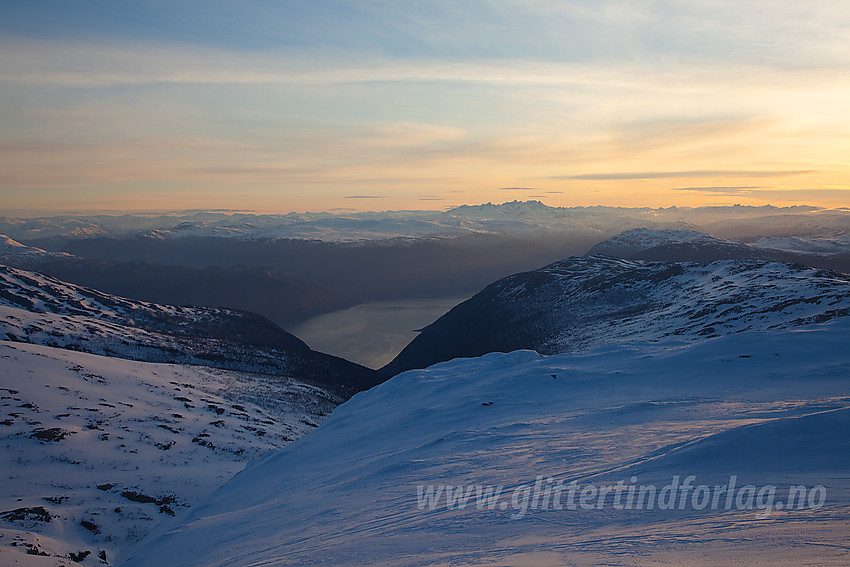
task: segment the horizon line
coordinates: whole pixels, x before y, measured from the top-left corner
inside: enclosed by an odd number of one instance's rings
[[[73,209],[61,210],[13,209],[5,211],[0,218],[22,219],[99,216],[173,216],[199,214],[221,214],[233,216],[240,214],[247,214],[257,216],[267,216],[297,214],[326,214],[338,216],[349,215],[410,212],[447,212],[465,207],[503,206],[516,203],[524,204],[537,203],[549,209],[576,210],[585,209],[652,210],[656,211],[681,209],[687,210],[737,208],[786,210],[799,209],[809,209],[813,211],[850,211],[850,207],[828,207],[811,204],[799,204],[780,206],[770,204],[758,205],[747,205],[739,203],[723,205],[684,206],[672,205],[668,207],[646,205],[642,206],[592,205],[556,206],[548,205],[537,199],[504,201],[500,203],[488,202],[447,206],[440,209],[414,209],[408,208],[373,210],[337,209],[313,210],[288,210],[272,211],[264,209],[199,208],[159,209],[93,209],[87,210]]]

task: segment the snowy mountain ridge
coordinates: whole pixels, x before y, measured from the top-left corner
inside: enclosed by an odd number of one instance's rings
[[[680,230],[668,229],[664,230],[643,228],[636,228],[618,234],[596,245],[588,251],[587,255],[604,255],[624,258],[628,258],[636,253],[667,245],[697,244],[701,245],[730,246],[744,246],[737,243],[722,239],[694,230]]]
[[[72,255],[60,252],[49,252],[39,248],[24,245],[12,239],[5,235],[0,234],[0,263],[6,263],[10,260],[14,261],[15,265],[23,266],[28,265],[33,265],[50,260],[57,260],[73,258]]]
[[[67,283],[45,275],[0,265],[0,339],[31,343],[141,361],[197,364],[234,370],[253,371],[319,381],[349,394],[380,381],[376,373],[347,361],[312,351],[306,344],[262,317],[251,313],[219,308],[169,306],[125,299]]]
[[[228,267],[213,265],[201,269],[177,265],[161,265],[145,261],[122,261],[83,257],[63,252],[50,252],[22,244],[0,234],[0,264],[50,275],[59,279],[119,296],[132,298],[153,303],[203,305],[217,306],[259,313],[285,327],[295,321],[307,318],[315,312],[348,306],[357,301],[343,293],[335,292],[313,282],[307,282],[286,276],[266,266],[248,266],[241,264]]]
[[[573,257],[530,272],[513,275],[495,282],[424,329],[384,370],[391,374],[459,357],[478,356],[492,351],[506,352],[518,349],[533,349],[544,354],[575,352],[614,342],[657,340],[670,336],[693,340],[748,331],[787,328],[826,321],[850,315],[850,275],[775,262],[747,260],[726,260],[708,263],[649,262],[600,256]]]

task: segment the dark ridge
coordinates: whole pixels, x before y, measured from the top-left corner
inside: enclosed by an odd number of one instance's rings
[[[33,308],[28,310],[62,316],[65,328],[59,333],[52,324],[21,327],[12,319],[0,322],[0,331],[4,331],[8,340],[41,344],[141,361],[198,364],[219,368],[285,376],[330,388],[345,398],[382,381],[382,374],[337,357],[313,351],[302,341],[260,315],[237,310],[205,307],[180,307],[133,301],[60,281],[52,277],[0,265],[0,303],[19,308],[28,302]]]
[[[747,330],[785,327],[822,323],[850,313],[850,276],[836,272],[761,260],[725,260],[707,263],[653,262],[593,256],[570,258],[531,272],[516,274],[493,283],[428,326],[381,371],[388,376],[460,357],[476,357],[491,352],[507,352],[519,349],[532,349],[544,354],[579,351],[611,342],[634,340],[657,340],[669,334],[692,340]]]

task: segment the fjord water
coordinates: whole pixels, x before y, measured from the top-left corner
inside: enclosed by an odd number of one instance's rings
[[[389,362],[418,334],[418,330],[434,321],[458,304],[472,296],[474,292],[464,294],[427,298],[378,301],[360,304],[349,308],[320,315],[307,320],[289,330],[315,350],[338,356],[371,368],[380,368]]]

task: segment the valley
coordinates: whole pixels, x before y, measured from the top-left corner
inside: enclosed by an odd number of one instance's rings
[[[272,222],[255,241],[246,225],[147,225],[142,240],[105,237],[105,228],[81,239],[61,236],[52,252],[48,241],[5,239],[0,251],[0,443],[7,488],[0,496],[0,561],[25,565],[161,565],[163,556],[180,565],[298,564],[303,565],[562,565],[635,564],[699,564],[694,554],[761,565],[794,565],[815,557],[819,565],[845,564],[850,485],[846,483],[850,362],[847,353],[850,277],[840,269],[846,253],[842,215],[806,217],[809,229],[787,237],[752,210],[744,220],[767,227],[759,236],[728,238],[736,219],[725,221],[726,238],[658,219],[600,239],[610,225],[647,211],[581,211],[584,237],[575,232],[577,212],[509,202],[432,216],[426,236],[409,211],[383,228],[372,218],[362,240],[268,240]],[[652,488],[653,505],[619,507],[618,493]],[[363,231],[362,219],[348,225],[331,215],[314,218],[329,230]],[[449,221],[465,230],[498,227],[494,234],[438,235]],[[683,493],[675,507],[662,504],[672,482]],[[701,505],[701,494],[711,494],[719,504]],[[144,297],[184,298],[171,305]],[[269,264],[227,265],[236,258]],[[78,256],[108,249],[110,258]],[[127,246],[146,253],[126,258]],[[704,212],[719,227],[718,211]],[[130,291],[125,297],[97,287]]]
[[[341,310],[324,314],[307,320],[292,328],[292,332],[317,350],[338,356],[374,369],[383,367],[398,355],[417,335],[420,329],[426,326],[472,295],[468,294],[429,298],[392,300],[365,303]]]

